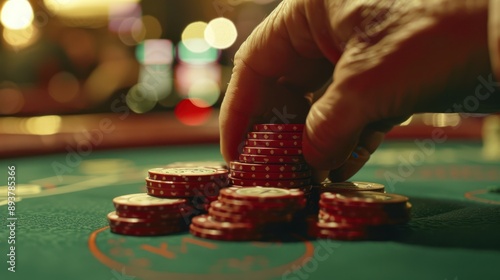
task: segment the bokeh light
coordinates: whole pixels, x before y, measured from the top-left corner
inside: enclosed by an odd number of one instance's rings
[[[9,0],[4,3],[1,10],[0,19],[5,28],[14,30],[24,29],[31,25],[33,21],[34,17],[33,9],[28,1],[24,0]]]
[[[206,107],[214,105],[218,100],[220,96],[220,88],[217,82],[213,80],[209,79],[200,79],[196,81],[189,87],[188,94],[189,99],[198,107]]]
[[[5,87],[0,89],[0,114],[8,115],[18,113],[24,107],[25,101],[23,94],[17,87]]]
[[[48,92],[51,97],[56,101],[60,103],[65,103],[71,101],[77,97],[80,91],[80,85],[77,78],[72,74],[68,72],[59,72],[52,77],[49,82],[48,87]]]
[[[179,42],[178,47],[177,46],[179,60],[185,63],[194,64],[206,64],[211,63],[217,61],[219,55],[219,51],[215,49],[210,47],[203,52],[194,52],[185,46],[184,42]]]
[[[108,27],[110,31],[118,32],[121,26],[124,21],[131,18],[138,19],[142,16],[142,10],[141,6],[137,3],[118,2],[116,3],[111,3],[109,7],[109,14]]]
[[[155,89],[147,85],[148,84],[139,83],[132,87],[128,92],[126,98],[126,103],[129,108],[134,112],[140,114],[145,113],[153,109],[156,105],[158,100],[155,93]]]
[[[207,23],[200,21],[190,23],[190,24],[186,26],[181,35],[181,41],[185,47],[190,51],[196,53],[201,53],[206,52],[210,48],[209,44],[205,41],[204,37],[204,33],[207,26]]]
[[[14,29],[4,28],[3,33],[3,38],[6,43],[13,48],[18,50],[26,47],[30,45],[35,42],[39,35],[38,29],[35,26],[31,25],[23,29]]]
[[[125,3],[137,3],[141,0],[44,0],[45,7],[52,13],[59,16],[63,17],[72,18],[93,18],[100,17],[107,18],[109,14],[110,7],[118,5]]]
[[[175,82],[176,88],[180,95],[184,97],[187,97],[190,87],[199,80],[203,80],[207,79],[215,82],[220,85],[221,75],[221,67],[219,64],[215,63],[200,65],[196,65],[181,63],[176,66],[175,73]]]
[[[173,45],[170,40],[162,39],[149,39],[151,40],[146,40],[137,46],[136,51],[136,57],[138,61],[142,64],[172,64],[173,60]]]
[[[60,130],[61,124],[61,120],[62,120],[60,116],[53,115],[44,116],[34,117],[28,118],[25,123],[26,130],[31,134],[42,135],[51,135],[56,133]]]
[[[174,110],[175,115],[179,121],[186,125],[193,126],[198,126],[204,124],[210,117],[212,113],[213,109],[209,106],[199,107],[195,105],[195,103],[199,104],[203,102],[203,100],[198,100],[194,102],[190,99],[185,99],[178,103]]]
[[[212,47],[219,49],[224,49],[228,48],[236,41],[237,37],[237,30],[233,22],[226,18],[220,17],[210,21],[206,27],[204,33],[204,37],[207,43]]]

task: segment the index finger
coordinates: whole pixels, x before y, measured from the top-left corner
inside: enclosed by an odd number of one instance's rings
[[[292,92],[285,98],[279,95],[278,98],[299,102],[299,97],[303,99],[305,93],[319,88],[331,75],[333,70],[332,64],[324,57],[313,39],[309,25],[305,15],[304,1],[284,1],[260,24],[241,46],[235,56],[233,72],[225,97],[222,104],[219,119],[220,126],[221,152],[224,158],[228,162],[238,157],[238,149],[250,125],[265,112],[267,106],[275,96],[274,93],[283,89],[295,89],[300,93]]]

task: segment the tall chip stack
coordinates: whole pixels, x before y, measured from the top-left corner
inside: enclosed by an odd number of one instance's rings
[[[304,124],[257,124],[253,126],[253,131],[248,133],[245,141],[245,145],[238,161],[234,161],[230,162],[230,180],[232,185],[244,187],[257,186],[280,188],[288,189],[297,188],[305,192],[306,197],[309,193],[311,182],[311,170],[305,161],[302,152],[302,135]]]

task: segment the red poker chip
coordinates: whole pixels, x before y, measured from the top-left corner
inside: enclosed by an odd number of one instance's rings
[[[409,218],[404,218],[402,217],[397,219],[395,218],[390,218],[381,216],[361,217],[363,216],[354,217],[331,214],[325,212],[320,210],[318,216],[319,219],[326,222],[332,222],[345,224],[366,225],[374,226],[379,225],[388,225],[401,224],[407,222]]]
[[[263,140],[301,140],[302,138],[302,133],[300,132],[295,133],[293,132],[251,132],[247,134],[247,139],[254,140],[260,139]]]
[[[244,147],[243,149],[243,153],[251,155],[255,155],[282,156],[282,155],[289,156],[293,156],[302,155],[302,149],[298,148],[277,148],[249,147]]]
[[[256,232],[238,233],[234,233],[222,230],[200,228],[193,224],[190,224],[190,233],[195,236],[200,238],[216,240],[223,241],[257,241],[263,238],[262,234]]]
[[[326,182],[322,184],[320,188],[320,192],[331,192],[335,193],[339,192],[362,191],[371,191],[380,192],[384,193],[385,189],[384,185],[376,183],[366,182],[352,181],[354,182]]]
[[[170,168],[179,167],[183,168],[188,167],[205,167],[212,168],[220,170],[224,170],[228,169],[228,168],[225,162],[219,161],[188,161],[184,162],[174,162],[166,165],[165,168]]]
[[[221,222],[231,222],[235,223],[242,222],[251,223],[255,225],[261,225],[275,223],[285,223],[293,221],[293,215],[288,213],[289,214],[275,215],[268,215],[265,213],[260,213],[260,215],[236,214],[225,212],[219,211],[212,207],[208,209],[208,213],[212,218],[213,220]]]
[[[304,163],[305,161],[303,157],[301,156],[276,156],[256,155],[244,154],[240,154],[239,159],[241,162],[252,163],[262,163],[283,164],[291,164]]]
[[[333,193],[327,192],[322,193],[320,197],[322,202],[329,203],[339,205],[376,207],[397,206],[405,206],[408,201],[408,198],[404,196],[395,194],[383,193],[367,191],[357,192]]]
[[[243,179],[230,177],[232,185],[245,186],[243,187],[256,186],[266,187],[285,188],[294,188],[308,186],[311,182],[310,178],[299,179],[287,180],[263,180]]]
[[[148,170],[149,178],[156,180],[176,182],[204,182],[216,180],[224,180],[228,175],[228,170],[224,169],[224,170],[212,168],[204,167],[165,167],[163,168],[154,168]]]
[[[201,215],[194,217],[190,222],[195,226],[201,229],[212,229],[230,232],[235,233],[239,232],[244,233],[254,231],[257,229],[255,225],[251,223],[241,222],[233,222],[235,223],[227,222],[220,222],[213,219],[208,215]]]
[[[304,163],[294,164],[279,164],[281,165],[272,164],[247,163],[237,161],[230,161],[230,169],[234,171],[255,172],[268,172],[273,173],[288,172],[292,172],[309,171],[310,169],[308,165]]]
[[[181,190],[174,189],[162,188],[147,187],[147,193],[152,196],[163,198],[182,198],[186,199],[196,197],[209,197],[218,196],[219,192],[218,190],[212,190],[203,192],[197,189]]]
[[[304,124],[255,124],[253,127],[253,131],[258,132],[293,132],[300,133],[302,132],[304,128]]]
[[[371,217],[375,216],[392,218],[407,217],[410,215],[411,204],[407,203],[407,204],[396,207],[384,208],[379,207],[355,206],[337,205],[320,201],[319,205],[323,211],[330,214],[351,217]]]
[[[121,217],[117,215],[115,211],[108,213],[107,218],[110,225],[128,227],[155,227],[180,225],[181,219],[168,220],[164,219],[149,219],[129,218]]]
[[[162,211],[170,209],[178,209],[186,204],[186,200],[182,199],[176,199],[160,198],[148,195],[147,193],[135,193],[137,194],[132,194],[120,196],[113,199],[113,203],[116,210],[125,211]]]
[[[245,144],[247,147],[276,148],[301,148],[302,146],[302,141],[300,140],[261,140],[259,139],[255,140],[251,139],[253,140],[245,140]]]
[[[230,172],[232,178],[246,179],[271,180],[281,180],[302,179],[311,177],[311,171],[293,172],[272,173],[266,172],[254,172],[236,171],[234,170]]]
[[[299,201],[304,199],[305,197],[303,192],[299,190],[295,189],[287,189],[268,187],[231,187],[221,190],[220,197],[225,197],[229,199],[235,199],[245,201],[253,202],[270,203],[274,202],[281,203],[287,203]]]
[[[285,203],[283,202],[275,202],[271,203],[263,202],[259,202],[253,201],[255,202],[246,201],[235,199],[231,199],[223,197],[220,197],[219,200],[221,202],[227,207],[235,209],[235,211],[258,210],[288,211],[293,212],[304,208],[306,204],[306,199],[301,200],[296,202],[289,202]]]
[[[121,211],[119,210],[115,211],[117,216],[125,218],[132,218],[152,220],[163,220],[178,219],[183,217],[187,210],[181,209],[180,210],[168,212],[146,211]]]
[[[195,189],[200,190],[208,190],[208,191],[225,187],[229,184],[229,180],[227,178],[223,180],[215,182],[216,181],[196,182],[180,182],[164,181],[147,178],[145,179],[147,187],[164,188],[168,189],[185,190]]]

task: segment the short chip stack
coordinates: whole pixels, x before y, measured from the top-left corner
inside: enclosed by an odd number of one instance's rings
[[[231,188],[222,189],[218,200],[211,203],[208,215],[202,215],[193,218],[190,227],[191,234],[199,237],[211,239],[240,241],[249,240],[260,240],[281,234],[290,226],[295,214],[305,207],[306,199],[303,192],[297,189],[285,189],[269,187],[229,187]]]
[[[239,186],[259,186],[281,188],[301,188],[311,185],[311,172],[302,155],[302,133],[304,126],[303,124],[258,124],[253,126],[253,131],[248,133],[243,152],[239,157],[239,161],[232,161],[230,165],[231,175],[230,173],[231,184]]]
[[[175,233],[187,230],[189,220],[186,220],[187,212],[185,199],[173,199],[153,197],[145,193],[136,193],[117,197],[112,200],[116,211],[110,212],[107,216],[111,231],[119,234],[143,236],[159,235],[163,235]]]
[[[318,217],[309,220],[308,234],[314,237],[347,240],[355,240],[376,238],[375,234],[379,233],[382,226],[401,224],[408,221],[411,207],[407,197],[395,194],[390,194],[371,191],[354,191],[352,192],[343,192],[339,193],[323,192],[320,197],[319,205],[320,207]]]
[[[229,171],[224,168],[196,167],[167,167],[163,168],[155,168],[148,170],[148,179],[146,177],[147,193],[153,196],[167,198],[183,198],[193,206],[193,214],[198,214],[201,212],[206,212],[211,202],[217,199],[220,189],[227,187],[229,183],[228,175]]]

